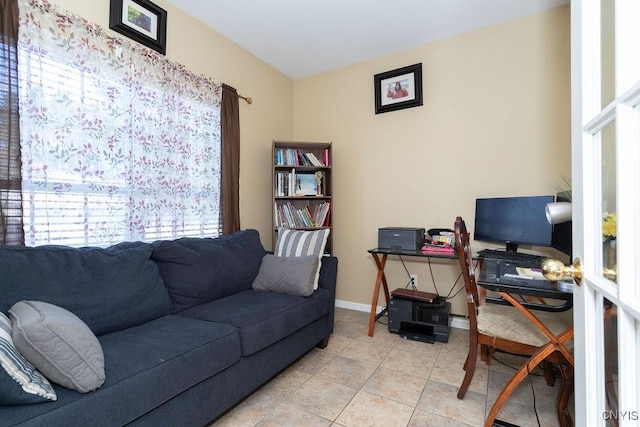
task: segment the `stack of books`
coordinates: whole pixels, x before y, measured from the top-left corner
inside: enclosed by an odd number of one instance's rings
[[[308,166],[312,166],[321,167],[328,166],[328,150],[323,150],[322,161],[312,152],[303,152],[302,150],[290,148],[287,149],[283,148],[279,148],[275,150],[275,157],[274,161],[276,165]]]
[[[277,227],[294,228],[316,228],[328,225],[328,221],[330,202],[326,201],[317,205],[312,213],[308,205],[298,209],[290,203],[283,205],[274,204],[274,212]]]

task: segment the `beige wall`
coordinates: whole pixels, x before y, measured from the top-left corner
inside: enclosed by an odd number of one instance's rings
[[[472,230],[475,197],[487,196],[552,194],[561,174],[570,177],[570,83],[569,8],[565,7],[510,22],[295,82],[164,0],[154,1],[168,11],[167,56],[192,70],[236,87],[240,93],[254,98],[252,106],[241,102],[241,195],[242,227],[259,229],[264,246],[271,247],[271,140],[334,141],[334,252],[340,259],[337,299],[365,307],[370,303],[376,268],[366,249],[376,246],[379,226],[451,227],[456,215],[462,215]],[[424,106],[378,115],[374,115],[373,74],[420,62],[423,66]],[[109,0],[52,0],[57,5],[108,28]],[[454,263],[433,261],[433,271],[440,293],[446,293],[460,272]],[[418,274],[419,288],[432,291],[427,263],[407,260],[409,271]],[[391,289],[405,285],[401,263],[389,260],[388,273]],[[454,303],[454,312],[467,314],[461,294]]]
[[[240,94],[252,97],[254,101],[251,106],[240,100],[241,142],[241,227],[246,228],[255,228],[259,230],[264,246],[271,247],[271,185],[269,177],[271,173],[270,160],[272,139],[288,140],[292,138],[293,120],[293,84],[292,80],[195,19],[163,0],[153,0],[156,4],[168,11],[167,38],[167,57],[184,65],[191,71],[211,77],[214,81],[226,83],[236,88]],[[54,4],[107,28],[109,20],[109,0],[51,0]]]
[[[366,249],[377,246],[377,228],[386,226],[433,227],[452,227],[456,216],[461,214],[472,231],[476,197],[553,194],[562,174],[570,177],[570,18],[567,6],[402,52],[294,82],[294,139],[333,141],[334,211],[334,252],[339,258],[338,300],[369,305],[377,268]],[[373,75],[421,61],[423,69],[424,106],[374,115]],[[447,293],[458,276],[459,268],[455,263],[431,261],[439,293]],[[428,262],[407,259],[408,270],[418,275],[419,288],[432,291]],[[387,268],[390,289],[405,286],[407,277],[400,263],[390,259]],[[466,314],[463,292],[454,301],[453,312]],[[473,245],[476,250],[487,245],[479,241]]]

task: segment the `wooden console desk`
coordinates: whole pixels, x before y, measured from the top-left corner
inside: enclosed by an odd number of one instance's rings
[[[427,253],[420,250],[407,250],[389,249],[375,248],[367,251],[372,255],[377,267],[378,271],[374,288],[370,314],[369,323],[368,336],[372,337],[374,334],[375,322],[387,312],[390,301],[390,294],[384,270],[389,255],[418,257],[427,258],[436,258],[450,260],[457,262],[459,257],[454,253],[450,254]],[[383,289],[386,303],[386,305],[380,313],[376,314],[379,294],[381,285]]]

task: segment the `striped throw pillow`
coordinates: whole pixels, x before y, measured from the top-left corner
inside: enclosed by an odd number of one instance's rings
[[[0,372],[0,405],[7,405],[37,403],[57,400],[57,395],[48,380],[30,363],[24,357],[16,348],[11,337],[12,322],[5,314],[0,312],[0,364],[2,368]]]
[[[283,228],[279,228],[275,251],[275,255],[281,257],[296,257],[314,255],[318,257],[319,261],[314,283],[314,290],[318,289],[318,283],[321,264],[321,260],[330,231],[330,229],[321,229],[309,231],[305,230],[294,230]]]

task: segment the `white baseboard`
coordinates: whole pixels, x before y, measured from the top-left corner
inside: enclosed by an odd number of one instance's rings
[[[335,306],[339,308],[343,308],[352,310],[357,311],[365,312],[369,313],[370,311],[371,305],[356,303],[351,302],[347,301],[337,300],[335,302]],[[379,313],[383,307],[378,307],[376,313]]]
[[[470,330],[469,321],[467,318],[459,316],[453,316],[451,326],[460,329]]]
[[[366,304],[356,303],[348,301],[336,300],[335,305],[336,307],[341,308],[357,311],[369,313],[372,306]],[[454,315],[452,319],[451,326],[455,328],[469,330],[469,320],[465,317]],[[380,313],[384,307],[378,306],[375,313]]]

